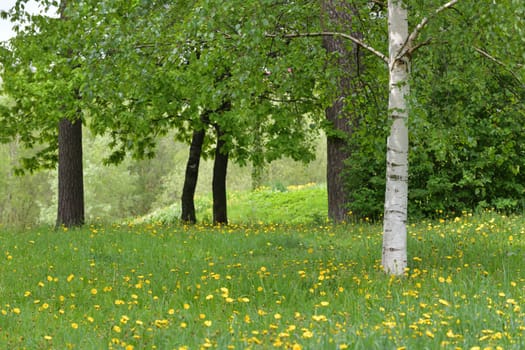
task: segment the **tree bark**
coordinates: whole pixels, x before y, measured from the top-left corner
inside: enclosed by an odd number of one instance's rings
[[[196,217],[194,200],[195,192],[197,184],[200,161],[205,134],[205,129],[202,128],[198,130],[194,130],[192,137],[186,169],[184,182],[181,200],[182,208],[181,221],[192,224],[196,224]]]
[[[67,119],[63,119],[59,122],[58,141],[58,208],[56,226],[63,226],[67,227],[80,226],[84,224],[84,196],[82,154],[82,122],[79,118],[73,122]]]
[[[383,244],[382,265],[386,273],[397,275],[402,275],[407,267],[407,227],[408,177],[408,130],[407,126],[408,114],[407,98],[409,93],[410,55],[401,53],[408,43],[408,15],[407,6],[401,0],[388,0],[389,47],[389,117],[391,121],[391,127],[390,134],[387,140],[387,151],[385,203],[383,231]]]
[[[348,41],[343,38],[334,36],[323,36],[323,46],[328,53],[336,53],[338,57],[335,63],[341,73],[338,79],[338,90],[336,98],[332,105],[325,110],[326,118],[334,130],[327,132],[327,181],[328,203],[328,217],[335,222],[341,222],[347,219],[349,199],[345,187],[343,173],[346,165],[345,163],[351,154],[347,140],[350,138],[357,123],[356,108],[348,109],[349,97],[356,92],[358,84],[355,82],[360,71],[359,46],[353,43],[349,45]],[[323,30],[333,27],[340,32],[352,32],[352,18],[355,10],[350,3],[344,0],[322,0],[322,16]],[[361,37],[359,33],[352,33],[356,37]]]
[[[227,175],[228,157],[228,153],[224,146],[225,142],[223,138],[224,133],[219,126],[216,125],[217,141],[214,164],[212,185],[213,201],[213,224],[215,225],[228,224],[227,213],[226,177]]]

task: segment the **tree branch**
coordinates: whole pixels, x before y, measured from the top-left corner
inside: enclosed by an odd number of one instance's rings
[[[520,78],[512,69],[508,67],[508,65],[491,55],[485,51],[477,47],[474,47],[474,50],[478,52],[479,54],[505,68],[516,80],[516,81],[521,83],[521,79]]]
[[[429,38],[423,42],[419,43],[411,48],[406,52],[410,55],[412,55],[412,53],[421,47],[426,46],[431,44],[432,40],[432,38]]]
[[[450,8],[460,0],[452,0],[437,8],[431,16],[425,17],[422,20],[414,29],[407,38],[397,55],[396,58],[399,59],[407,54],[411,55],[414,52],[419,48],[429,43],[428,42],[412,47],[413,44],[424,27],[428,24],[429,20],[437,15],[441,12],[445,10]]]
[[[351,35],[345,33],[335,32],[315,32],[311,33],[295,33],[279,35],[266,33],[265,36],[272,38],[281,37],[286,38],[309,37],[322,37],[324,36],[341,37],[349,40],[372,53],[378,57],[383,61],[388,64],[388,57],[379,51],[368,45]]]

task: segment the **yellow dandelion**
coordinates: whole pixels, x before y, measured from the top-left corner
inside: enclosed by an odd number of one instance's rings
[[[92,295],[96,295],[98,292],[96,288],[92,288],[90,292]]]
[[[66,278],[67,282],[71,282],[74,278],[75,277],[74,274],[71,274]]]
[[[303,329],[302,337],[306,339],[312,338],[313,336],[313,332],[307,329],[305,329],[304,331]]]
[[[72,324],[71,322],[71,327],[74,329],[78,329],[79,327],[78,323],[73,322]]]
[[[16,307],[12,309],[12,312],[15,314],[19,314],[21,313],[21,309],[17,307]]]
[[[169,323],[169,321],[165,319],[161,319],[159,320],[155,320],[154,323],[157,328],[164,328],[168,327]]]
[[[121,332],[121,328],[119,326],[115,325],[116,326],[112,326],[114,327],[112,328],[114,332],[119,333]]]
[[[206,327],[210,327],[212,325],[212,321],[210,320],[206,320],[205,322],[204,320],[204,324]]]
[[[183,306],[184,309],[187,310],[191,307],[190,306],[188,303],[184,303]]]
[[[325,315],[313,315],[312,318],[314,321],[319,322],[323,322],[327,321],[327,319]]]
[[[448,301],[443,299],[439,299],[438,302],[443,305],[446,306],[450,306],[449,302]]]

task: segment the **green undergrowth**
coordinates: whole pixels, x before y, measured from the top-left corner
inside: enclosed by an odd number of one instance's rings
[[[306,225],[258,224],[215,227],[204,224],[193,226],[156,224],[93,226],[75,230],[34,229],[23,232],[0,231],[1,260],[0,271],[0,348],[6,349],[318,349],[522,349],[525,345],[525,272],[522,267],[525,256],[525,219],[520,216],[505,216],[486,212],[479,215],[467,215],[412,224],[409,228],[409,268],[403,278],[385,276],[380,267],[381,227],[373,224],[357,223],[337,226],[313,224]]]
[[[228,193],[228,216],[230,222],[248,224],[259,223],[319,224],[327,222],[327,199],[326,186],[311,183],[306,185],[278,186],[274,188],[265,187],[252,191],[232,191]],[[173,224],[179,220],[181,211],[179,200],[171,206],[157,210],[147,216],[135,219],[135,223],[146,222],[154,223],[156,222]],[[201,195],[196,197],[195,202],[197,218],[200,222],[208,223],[212,222],[212,195]]]

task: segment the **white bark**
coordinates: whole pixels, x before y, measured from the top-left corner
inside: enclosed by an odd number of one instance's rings
[[[388,0],[389,59],[389,115],[392,124],[390,134],[387,140],[387,158],[385,204],[384,212],[382,265],[386,273],[398,275],[403,274],[407,265],[407,235],[406,224],[407,220],[408,176],[408,130],[407,126],[408,112],[407,100],[409,89],[410,55],[401,53],[408,43],[408,13],[406,6],[402,0]]]

